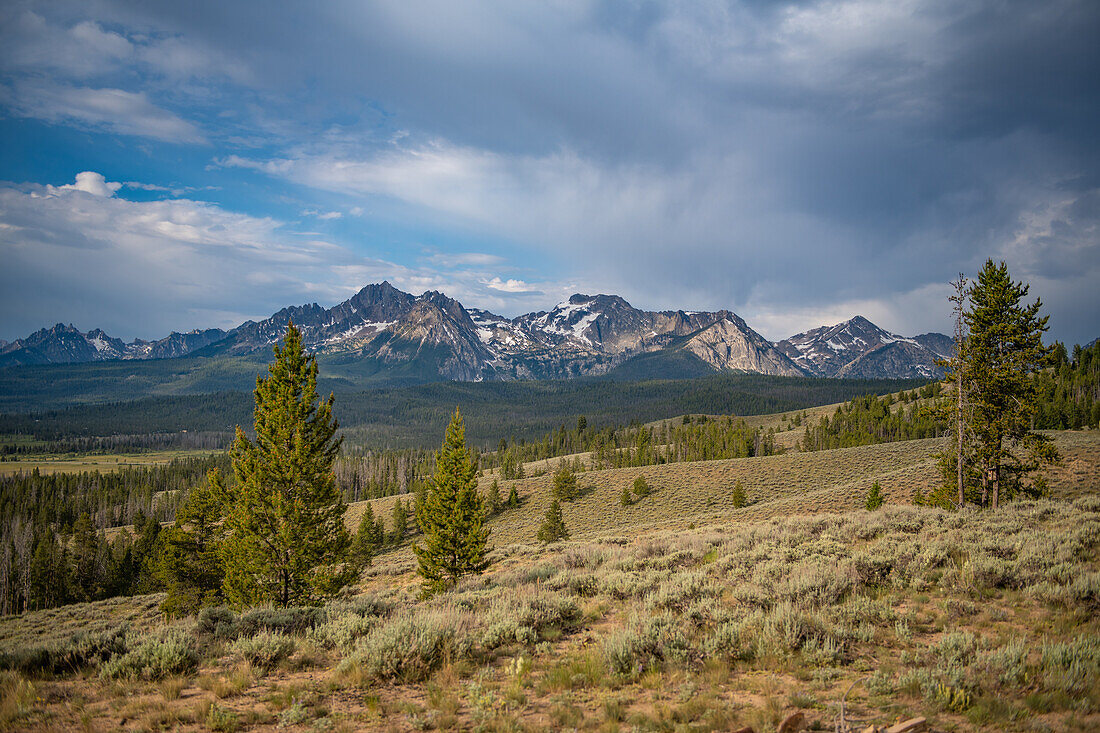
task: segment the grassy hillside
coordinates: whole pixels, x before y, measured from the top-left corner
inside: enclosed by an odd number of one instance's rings
[[[743,522],[797,514],[847,511],[862,507],[871,484],[878,480],[889,503],[909,504],[916,488],[926,492],[938,481],[934,454],[943,448],[943,440],[929,439],[808,453],[790,453],[773,456],[582,472],[577,475],[582,498],[563,505],[563,516],[575,540],[634,535],[642,531],[687,530],[718,523]],[[1057,431],[1051,433],[1064,461],[1044,471],[1054,498],[1068,500],[1083,495],[1100,495],[1100,431]],[[534,543],[539,524],[551,501],[552,472],[556,460],[525,463],[527,474],[545,470],[545,475],[499,484],[505,497],[513,484],[524,503],[520,509],[505,512],[492,521],[494,544]],[[638,475],[645,476],[654,493],[626,508],[619,501],[623,488],[629,488]],[[737,481],[741,481],[748,499],[747,507],[734,509],[730,492]],[[375,515],[389,518],[395,497],[372,500]],[[349,525],[355,527],[368,501],[349,506]],[[479,489],[484,492],[493,479],[492,473],[480,479]]]
[[[864,726],[920,714],[938,730],[1093,730],[1100,725],[1100,432],[1055,433],[1064,461],[1049,472],[1053,498],[1014,504],[997,512],[948,512],[904,505],[913,488],[932,480],[930,457],[938,441],[916,441],[814,453],[582,473],[579,484],[592,490],[564,508],[572,540],[547,547],[534,543],[534,534],[548,501],[548,476],[517,482],[524,504],[493,519],[493,566],[442,597],[420,600],[412,555],[404,546],[382,555],[365,571],[358,598],[317,611],[253,612],[164,625],[156,616],[157,596],[77,605],[0,620],[3,665],[22,664],[23,672],[0,672],[0,729],[370,730],[728,730],[744,725],[772,731],[782,716],[799,709],[815,729],[832,729],[846,693],[845,717]],[[630,507],[619,507],[618,494],[640,472],[656,491]],[[881,480],[890,503],[876,513],[857,509],[871,480]],[[728,489],[740,478],[752,504],[733,510]],[[35,670],[60,659],[70,660],[47,675]],[[95,633],[73,641],[67,636],[78,629]],[[392,498],[374,505],[387,517]],[[37,656],[34,646],[55,645]],[[127,622],[129,635],[113,632]]]

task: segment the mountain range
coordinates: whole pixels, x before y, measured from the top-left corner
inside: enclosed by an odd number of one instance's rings
[[[61,323],[10,343],[0,343],[0,367],[119,360],[238,356],[266,352],[284,335],[288,321],[294,321],[311,351],[366,364],[379,373],[416,374],[421,381],[457,380],[558,379],[611,374],[639,377],[685,377],[732,371],[788,376],[875,378],[931,378],[943,375],[935,361],[952,353],[952,339],[936,332],[907,338],[884,330],[860,316],[832,326],[822,326],[772,344],[731,311],[647,311],[636,309],[618,295],[574,295],[552,309],[508,318],[470,307],[433,290],[415,297],[384,282],[367,286],[347,300],[327,309],[315,303],[285,308],[263,321],[248,321],[231,330],[207,329],[173,334],[156,341],[124,342],[97,329],[85,333]]]

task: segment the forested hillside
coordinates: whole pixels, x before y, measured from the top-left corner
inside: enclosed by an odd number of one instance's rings
[[[434,446],[439,427],[458,404],[469,419],[468,441],[484,448],[495,448],[500,437],[535,439],[563,424],[571,424],[583,413],[592,426],[609,426],[650,421],[683,414],[753,415],[789,411],[839,402],[867,393],[883,393],[919,387],[924,381],[868,380],[835,380],[736,374],[693,379],[626,382],[593,379],[587,380],[478,383],[441,383],[404,388],[339,394],[334,409],[348,443],[379,448]],[[250,393],[227,392],[202,395],[146,398],[142,400],[0,415],[0,435],[24,435],[47,440],[67,440],[75,437],[176,433],[186,442],[181,431],[223,433],[228,440],[235,425],[250,426],[253,399]]]
[[[1053,367],[1036,375],[1036,386],[1040,396],[1040,405],[1036,428],[1058,429],[1090,427],[1095,428],[1100,427],[1100,339],[1087,347],[1074,346],[1071,358],[1063,344],[1056,344],[1052,355]]]
[[[807,424],[798,448],[805,451],[816,451],[879,443],[941,436],[946,433],[947,427],[943,419],[933,409],[933,402],[941,393],[940,383],[934,383],[911,393],[903,391],[896,400],[892,395],[881,396],[866,395],[838,407],[832,417],[825,416],[815,425]]]
[[[569,429],[562,425],[535,441],[501,439],[495,452],[482,455],[483,468],[500,468],[502,479],[522,478],[523,463],[561,457],[579,453],[591,453],[591,466],[597,469],[649,466],[684,461],[696,461],[771,455],[776,452],[773,429],[763,431],[747,426],[744,420],[728,416],[716,418],[700,416],[684,416],[677,425],[664,421],[653,427],[636,423],[626,427],[589,429],[585,415],[580,417],[575,428]]]

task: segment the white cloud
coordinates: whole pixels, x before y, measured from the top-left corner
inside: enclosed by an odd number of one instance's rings
[[[307,216],[316,218],[322,220],[334,220],[342,218],[342,212],[336,211],[321,211],[314,209],[306,209],[299,212],[303,216]]]
[[[277,220],[232,212],[209,203],[187,199],[136,202],[112,196],[119,186],[95,172],[84,172],[69,186],[0,187],[0,254],[6,264],[0,277],[0,297],[7,330],[30,331],[48,322],[78,320],[87,327],[101,326],[123,337],[152,337],[199,326],[232,326],[241,312],[264,317],[283,305],[304,300],[316,286],[334,300],[351,286],[334,277],[334,266],[353,262],[373,269],[381,278],[396,269],[386,263],[367,260],[324,241],[299,241]]]
[[[30,81],[15,83],[6,100],[10,108],[19,115],[54,122],[73,122],[103,128],[119,134],[141,136],[176,143],[205,143],[206,139],[196,126],[172,113],[153,104],[143,92],[131,92],[120,89],[80,87],[45,82]]]
[[[52,192],[71,190],[80,191],[101,197],[111,197],[124,185],[116,182],[107,182],[102,174],[90,171],[84,171],[76,175],[75,184],[66,184],[55,188],[51,186],[47,187]]]
[[[121,185],[94,171],[81,172],[73,183],[60,186],[0,186],[0,291],[6,339],[19,337],[50,323],[71,321],[83,328],[101,327],[122,338],[163,336],[170,331],[213,326],[234,327],[245,318],[263,318],[285,305],[313,301],[330,305],[345,299],[366,284],[387,279],[407,291],[441,290],[467,305],[517,310],[523,292],[495,291],[479,282],[485,276],[472,271],[408,267],[364,256],[322,239],[301,236],[279,220],[233,212],[211,203],[189,199],[133,201],[115,196]]]
[[[499,276],[495,276],[490,279],[480,281],[483,285],[494,290],[509,293],[542,294],[541,292],[528,283],[517,279],[512,279],[502,280]]]
[[[118,33],[107,31],[93,21],[81,21],[69,28],[49,23],[42,16],[31,11],[23,11],[14,17],[5,18],[0,10],[0,35],[4,48],[0,61],[8,70],[17,69],[38,73],[50,69],[73,78],[85,78],[114,71],[132,56],[132,43]]]

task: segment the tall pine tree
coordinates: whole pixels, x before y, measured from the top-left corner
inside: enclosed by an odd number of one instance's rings
[[[1027,284],[1013,282],[1004,263],[996,264],[989,259],[967,293],[971,307],[962,314],[968,332],[957,377],[967,385],[965,392],[969,403],[970,429],[974,437],[976,457],[981,471],[982,503],[997,508],[1002,498],[1019,490],[1035,490],[1035,485],[1025,486],[1021,479],[1041,465],[1057,460],[1057,453],[1047,437],[1030,430],[1038,405],[1038,394],[1031,374],[1043,366],[1050,351],[1041,341],[1049,317],[1040,316],[1041,300],[1029,305],[1020,303],[1030,290]]]
[[[417,522],[424,536],[424,545],[413,545],[418,560],[418,571],[424,579],[426,591],[438,591],[453,587],[462,575],[482,572],[489,564],[486,558],[489,529],[483,526],[483,508],[477,488],[477,468],[466,445],[464,424],[457,407],[445,433],[441,449],[437,456],[435,473],[422,500],[417,505]]]
[[[278,605],[316,605],[339,592],[357,576],[356,568],[347,562],[351,540],[343,519],[346,506],[334,479],[333,466],[342,441],[336,438],[337,423],[333,415],[333,395],[321,402],[316,391],[318,369],[315,357],[306,355],[299,330],[290,322],[283,343],[274,347],[275,362],[268,367],[268,377],[257,377],[254,419],[255,441],[249,439],[239,425],[231,452],[237,484],[235,500],[228,509],[226,523],[230,533],[224,545],[225,589],[228,599],[239,607],[269,602]]]

